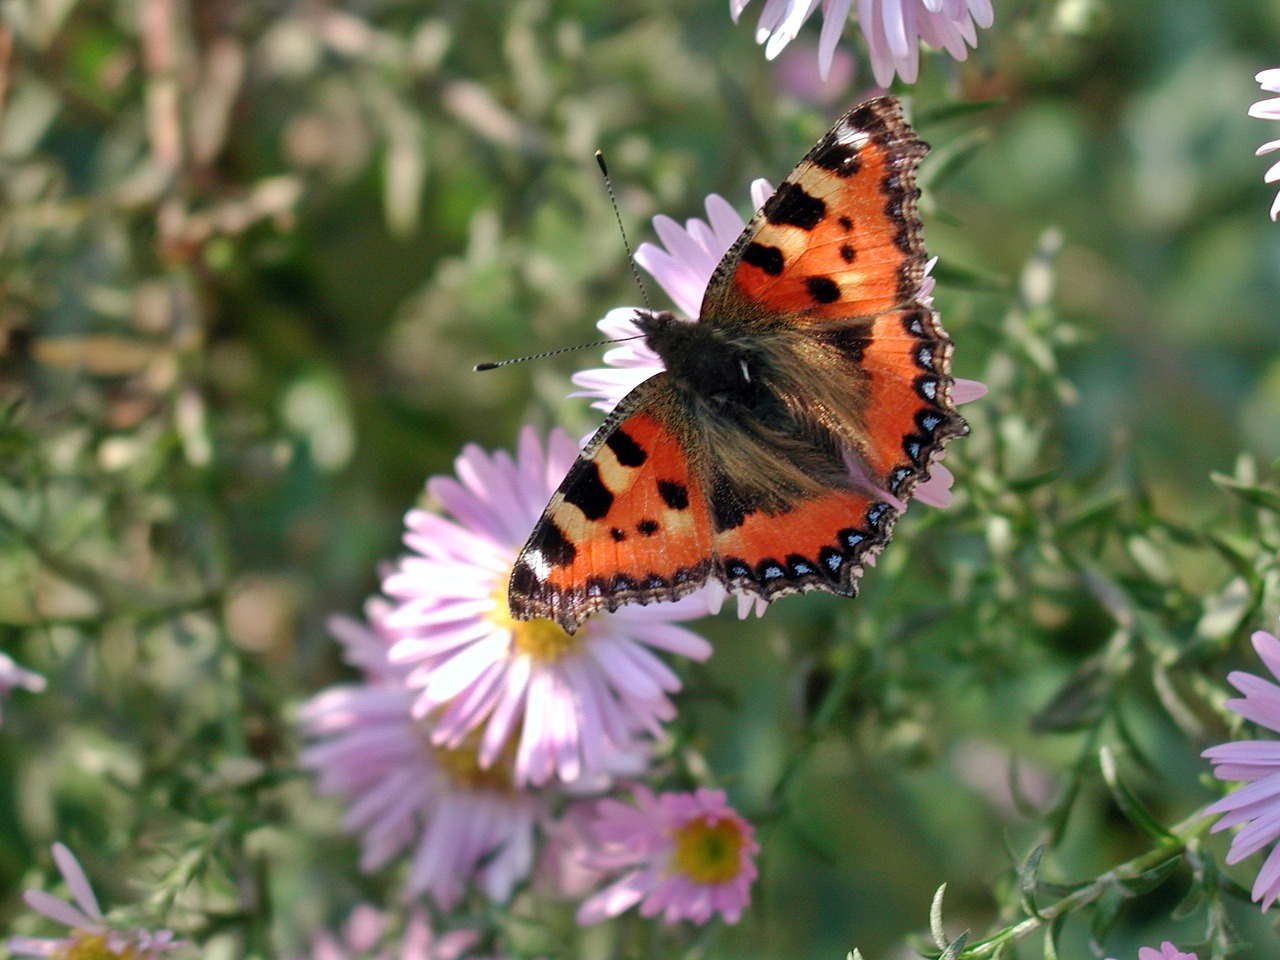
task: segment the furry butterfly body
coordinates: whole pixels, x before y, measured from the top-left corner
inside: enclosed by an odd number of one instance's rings
[[[626,604],[678,599],[714,578],[731,591],[769,599],[814,589],[852,596],[864,566],[887,542],[896,518],[949,439],[967,432],[951,401],[950,341],[922,291],[926,260],[916,206],[915,168],[928,149],[907,125],[894,98],[879,98],[851,110],[820,140],[757,213],[714,271],[696,323],[665,312],[638,311],[634,322],[666,368],[628,393],[589,443],[548,505],[513,568],[507,598],[518,619],[550,618],[572,633],[593,612]]]

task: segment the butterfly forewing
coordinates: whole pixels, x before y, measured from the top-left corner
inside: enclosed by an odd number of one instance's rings
[[[883,98],[866,102],[848,113],[820,140],[758,212],[718,268],[703,299],[702,322],[731,324],[744,313],[743,303],[758,304],[775,313],[788,313],[792,323],[816,322],[833,317],[869,316],[916,299],[927,262],[916,208],[919,192],[915,184],[915,170],[928,148],[906,124],[896,99]]]
[[[548,506],[514,566],[509,587],[509,607],[518,619],[546,617],[573,631],[591,612],[628,603],[678,599],[705,583],[711,570],[712,536],[702,484],[692,475],[686,441],[681,435],[679,401],[661,373],[630,392],[578,458]]]

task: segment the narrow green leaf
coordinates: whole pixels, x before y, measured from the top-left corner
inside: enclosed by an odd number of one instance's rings
[[[936,891],[931,904],[929,918],[930,930],[935,943],[940,950],[946,950],[948,942],[944,931],[942,912],[944,896],[947,884],[943,883]]]
[[[1119,778],[1114,755],[1110,747],[1104,746],[1099,751],[1099,761],[1102,774],[1114,800],[1121,811],[1130,822],[1153,838],[1162,841],[1172,840],[1172,836],[1154,817],[1140,801]]]
[[[1273,485],[1245,483],[1227,475],[1211,472],[1210,477],[1215,484],[1250,504],[1280,514],[1280,490]]]
[[[1120,881],[1127,892],[1135,896],[1145,895],[1160,886],[1169,875],[1182,864],[1181,857],[1174,857],[1133,878]]]
[[[1102,954],[1102,944],[1117,920],[1121,909],[1129,896],[1122,888],[1110,887],[1096,901],[1090,922],[1090,939],[1096,953]]]
[[[1100,659],[1092,658],[1078,669],[1062,686],[1046,706],[1036,713],[1031,720],[1032,730],[1037,733],[1070,731],[1090,724],[1100,716],[1106,689],[1106,680]]]
[[[939,262],[933,269],[932,274],[937,280],[938,284],[945,287],[976,292],[1007,293],[1010,285],[1006,278],[974,268],[950,262]]]
[[[1035,895],[1038,884],[1038,872],[1041,861],[1046,848],[1045,844],[1040,844],[1033,849],[1019,869],[1018,881],[1023,910],[1030,916],[1043,920],[1035,901]]]
[[[915,125],[919,128],[956,119],[966,118],[976,114],[986,112],[1005,103],[1003,98],[993,98],[984,100],[950,102],[916,112],[913,117]]]
[[[946,948],[939,957],[939,960],[955,960],[959,957],[967,942],[970,934],[970,930],[965,930],[956,937]]]
[[[1058,940],[1065,916],[1060,916],[1047,925],[1044,931],[1044,944],[1043,948],[1044,960],[1059,960]]]
[[[951,180],[969,164],[989,142],[990,138],[989,132],[984,129],[976,129],[956,140],[934,154],[929,165],[927,177],[922,176],[923,184],[929,191],[937,190]]]

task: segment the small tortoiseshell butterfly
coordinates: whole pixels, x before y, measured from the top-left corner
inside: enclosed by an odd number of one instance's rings
[[[706,289],[698,323],[664,312],[638,311],[635,322],[666,367],[625,396],[580,455],[541,516],[512,571],[507,599],[517,619],[550,618],[572,633],[595,610],[680,598],[715,578],[730,591],[771,599],[816,589],[853,597],[863,566],[885,546],[900,510],[949,439],[968,432],[951,401],[950,340],[921,292],[926,260],[917,208],[916,168],[928,149],[907,123],[895,98],[870,99],[847,114],[817,143],[758,212],[719,264]]]

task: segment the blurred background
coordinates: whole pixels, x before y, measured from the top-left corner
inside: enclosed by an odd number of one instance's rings
[[[600,364],[596,349],[477,375],[473,364],[591,341],[601,315],[639,299],[592,153],[604,149],[632,244],[652,239],[651,216],[697,217],[714,191],[748,214],[750,181],[781,178],[837,116],[875,90],[854,25],[847,27],[830,83],[816,77],[817,19],[771,64],[752,40],[759,0],[734,25],[723,0],[367,0],[347,3],[148,0],[24,0],[0,10],[0,649],[49,678],[49,691],[10,698],[0,733],[0,921],[14,917],[54,838],[76,849],[108,901],[154,894],[203,918],[201,935],[238,944],[225,955],[275,956],[362,898],[385,903],[395,882],[360,875],[337,809],[292,770],[291,708],[344,674],[325,619],[361,610],[428,475],[447,472],[463,443],[510,449],[523,422],[587,433],[599,415],[568,395],[571,372]],[[922,168],[923,214],[957,375],[987,381],[992,394],[965,409],[974,434],[949,450],[958,502],[947,512],[915,507],[854,605],[827,597],[793,598],[746,627],[726,617],[700,625],[719,652],[687,676],[677,742],[700,753],[766,841],[754,915],[706,943],[686,930],[680,948],[718,957],[899,957],[904,933],[925,928],[932,892],[947,881],[949,925],[993,925],[1042,816],[1102,737],[1130,743],[1134,786],[1167,824],[1209,800],[1197,752],[1225,730],[1206,687],[1245,630],[1271,625],[1277,612],[1262,573],[1276,527],[1240,489],[1259,483],[1280,453],[1280,236],[1257,147],[1280,129],[1247,116],[1258,70],[1280,65],[1280,7],[1268,0],[995,0],[996,19],[966,63],[930,54],[904,95],[920,135],[935,147]],[[1053,879],[1084,878],[1144,849],[1095,776],[1085,778],[1063,824]],[[1107,955],[1132,956],[1152,928],[1194,940],[1203,920],[1168,926],[1186,877],[1122,908]],[[1187,684],[1135,679],[1138,664],[1202,668]],[[592,957],[622,947],[593,933],[574,951]],[[672,951],[632,930],[626,954]],[[1090,931],[1084,922],[1064,934],[1082,952]],[[1268,937],[1251,907],[1236,920]]]

